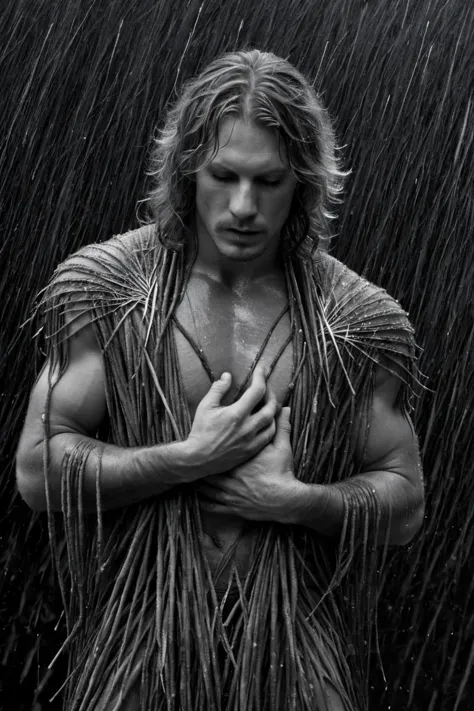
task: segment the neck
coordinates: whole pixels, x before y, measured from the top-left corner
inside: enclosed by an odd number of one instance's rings
[[[249,263],[236,263],[232,261],[221,260],[212,262],[202,258],[198,252],[192,268],[192,272],[204,274],[216,281],[230,287],[238,284],[251,283],[281,274],[283,267],[281,261],[274,260],[259,264]]]
[[[281,275],[283,271],[283,260],[278,244],[258,257],[249,261],[239,260],[232,260],[223,255],[211,244],[197,237],[195,247],[188,252],[188,259],[192,264],[192,272],[196,274],[204,274],[213,280],[231,288],[240,284],[253,283],[259,280]]]

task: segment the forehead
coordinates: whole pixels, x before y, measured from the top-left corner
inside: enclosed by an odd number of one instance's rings
[[[218,143],[217,152],[210,163],[217,162],[232,170],[250,170],[254,172],[260,172],[274,170],[287,170],[289,167],[282,142],[275,131],[250,121],[232,117],[228,117],[221,121],[218,132]]]

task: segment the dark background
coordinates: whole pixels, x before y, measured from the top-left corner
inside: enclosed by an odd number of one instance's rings
[[[425,527],[409,547],[393,551],[380,598],[378,627],[387,683],[373,670],[373,709],[413,709],[417,711],[461,711],[472,708],[474,647],[473,583],[474,489],[473,427],[474,141],[474,6],[464,0],[194,0],[48,0],[9,0],[0,7],[0,493],[1,702],[4,709],[54,709],[58,704],[46,702],[60,683],[62,670],[44,675],[61,637],[58,599],[51,578],[44,516],[33,516],[14,491],[13,456],[39,359],[33,348],[34,325],[27,321],[36,292],[44,285],[57,263],[85,243],[104,240],[137,225],[137,204],[146,190],[145,166],[151,135],[183,81],[224,50],[255,46],[285,56],[313,80],[335,120],[345,166],[352,169],[332,248],[333,254],[395,296],[409,313],[421,347],[420,366],[428,381],[417,403],[416,421],[424,459],[427,501]]]

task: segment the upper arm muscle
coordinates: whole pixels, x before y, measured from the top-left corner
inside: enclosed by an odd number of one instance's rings
[[[78,331],[76,326],[73,333],[69,335],[67,367],[52,389],[48,411],[51,436],[66,432],[72,432],[90,436],[94,435],[106,414],[106,406],[103,363],[101,354],[91,324]],[[51,365],[46,363],[32,391],[18,451],[18,461],[28,462],[34,451],[44,438],[43,416],[50,387],[49,380],[55,381],[55,374],[51,369]]]
[[[364,472],[379,471],[388,471],[398,474],[406,479],[417,489],[421,490],[422,486],[420,461],[417,440],[410,417],[399,408],[396,403],[400,385],[399,379],[392,373],[379,366],[376,375],[368,423],[363,415],[357,445],[357,453]]]

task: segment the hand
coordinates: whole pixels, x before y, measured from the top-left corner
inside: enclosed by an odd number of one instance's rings
[[[198,405],[190,434],[186,442],[191,459],[203,477],[227,471],[256,455],[273,439],[276,429],[275,417],[279,407],[275,397],[267,388],[264,368],[257,366],[254,372],[250,386],[236,402],[228,406],[221,406],[220,402],[231,386],[231,375],[225,372],[218,381],[214,382],[207,394]],[[260,409],[255,411],[260,404]]]
[[[295,477],[292,470],[292,452],[290,438],[290,408],[282,408],[278,419],[274,440],[251,459],[226,474],[211,476],[199,482],[195,487],[199,494],[201,507],[209,512],[241,517],[249,520],[288,523],[291,519],[292,502],[302,485]]]

